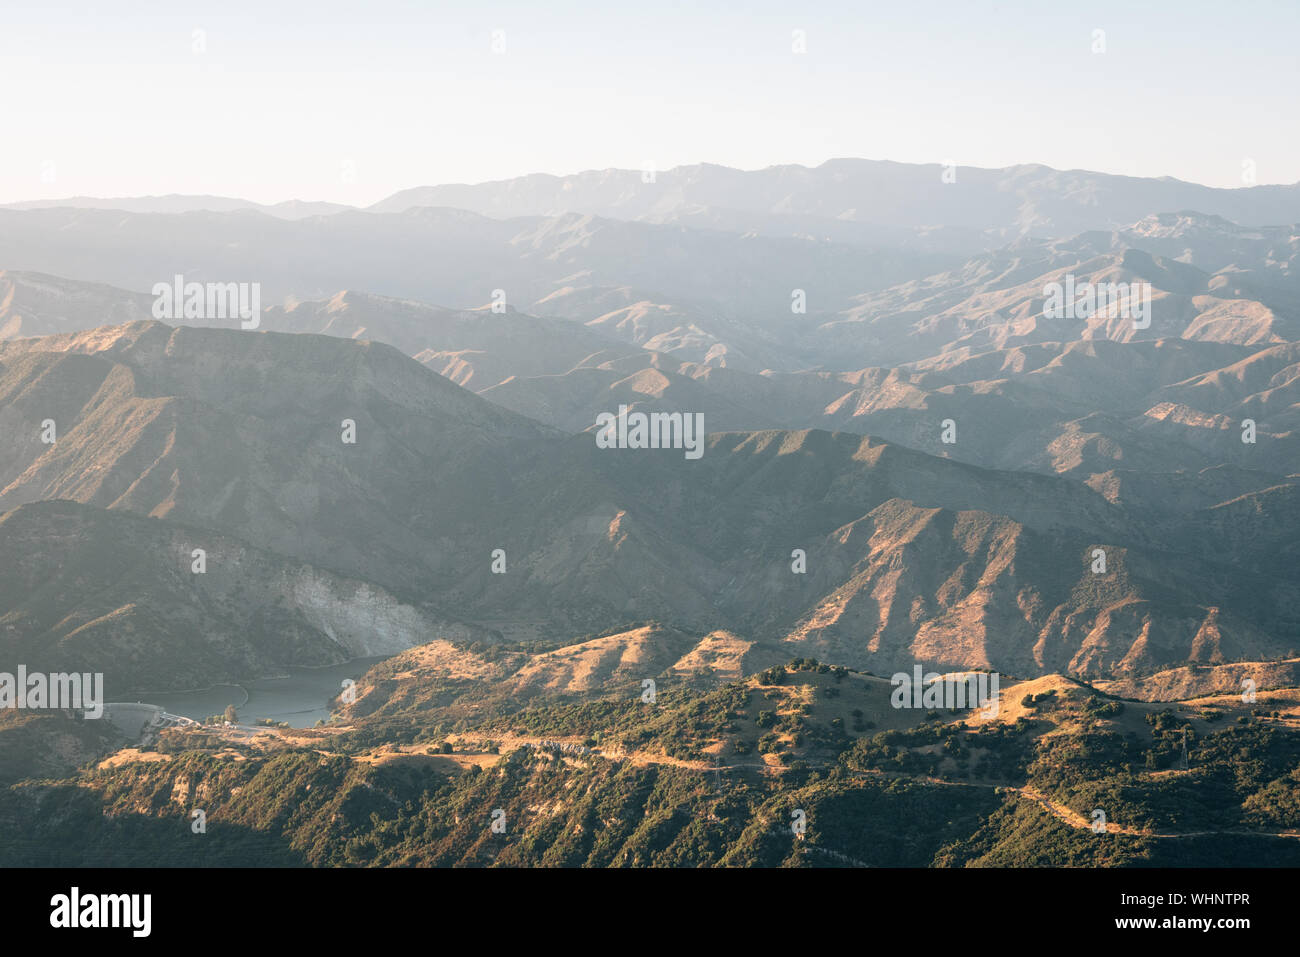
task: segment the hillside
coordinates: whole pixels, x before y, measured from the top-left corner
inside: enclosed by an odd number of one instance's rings
[[[103,672],[106,700],[123,700],[135,692],[166,691],[282,673],[290,666],[317,666],[401,651],[437,633],[469,641],[484,631],[454,621],[425,605],[404,603],[380,587],[333,574],[198,527],[65,501],[49,501],[19,507],[0,516],[0,554],[22,556],[22,561],[0,563],[0,659],[9,671],[17,661],[34,671]],[[195,549],[202,550],[202,573],[195,573]]]
[[[1294,764],[1300,753],[1299,711],[1293,698],[1278,719],[1257,710],[1199,706],[1172,709],[1106,698],[1059,676],[1003,686],[998,719],[972,724],[967,715],[893,709],[884,680],[800,660],[712,691],[667,690],[655,706],[631,700],[611,713],[580,705],[521,714],[512,723],[446,737],[443,727],[412,725],[395,741],[391,721],[379,746],[368,745],[364,725],[306,739],[281,731],[231,751],[218,732],[168,732],[158,752],[85,770],[67,782],[30,783],[0,793],[0,818],[19,837],[0,852],[7,867],[37,859],[69,865],[107,862],[228,863],[256,855],[261,864],[481,866],[1109,866],[1245,862],[1284,867],[1300,862]],[[193,805],[207,809],[208,835],[196,842],[183,825]],[[1094,808],[1106,809],[1106,834],[1090,829]],[[49,821],[75,822],[76,841]],[[555,730],[528,731],[541,720]],[[1185,739],[1190,766],[1180,768]]]

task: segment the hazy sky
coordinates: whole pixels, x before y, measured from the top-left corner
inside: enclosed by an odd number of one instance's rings
[[[748,169],[848,156],[993,167],[1027,162],[1240,187],[1243,159],[1253,159],[1260,184],[1300,182],[1300,1],[1252,2],[905,2],[613,2],[449,3],[370,0],[66,3],[5,0],[0,38],[0,202],[79,195],[221,194],[268,202],[297,198],[366,204],[413,185],[498,179],[527,173],[711,162]],[[807,53],[792,53],[793,30],[805,31]],[[1096,29],[1105,30],[1105,53],[1092,53]],[[493,31],[504,31],[504,53],[493,52]],[[207,48],[195,52],[197,29]]]

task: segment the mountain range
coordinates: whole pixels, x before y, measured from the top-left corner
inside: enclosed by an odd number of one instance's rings
[[[787,646],[859,667],[925,662],[1128,680],[1193,663],[1289,656],[1300,602],[1286,563],[1300,457],[1300,299],[1290,187],[1230,191],[1032,167],[963,171],[946,184],[936,168],[840,160],[747,173],[704,165],[642,177],[619,171],[404,192],[365,211],[178,197],[32,204],[0,211],[0,435],[0,504],[24,542],[54,500],[83,507],[61,518],[89,543],[119,534],[179,544],[209,533],[217,555],[248,549],[279,584],[210,628],[247,629],[249,613],[292,622],[304,661],[329,662],[381,648],[411,646],[425,626],[470,640],[549,640],[649,619],[702,636],[721,630],[759,648]],[[165,634],[179,576],[142,602],[138,575],[96,589],[103,603],[79,607],[76,583],[50,585],[65,596],[33,612],[29,579],[14,579],[5,632],[23,648],[71,648],[105,622],[139,620],[156,674],[166,685]],[[191,281],[258,281],[268,303],[251,334],[228,320],[154,319],[153,285],[179,273]],[[598,450],[593,436],[598,415],[701,412],[710,436],[701,462],[664,450]],[[1059,317],[1046,308],[1049,288],[1069,280],[1150,288],[1150,324],[1112,316]],[[291,663],[292,655],[246,639],[173,674],[179,682],[237,678]],[[367,638],[339,623],[336,594],[362,595],[397,635]],[[795,220],[842,223],[847,231],[794,228]],[[127,535],[125,513],[161,523]],[[923,240],[935,221],[956,242]],[[1095,548],[1109,556],[1105,574],[1090,570]],[[285,584],[334,575],[317,590]],[[790,571],[799,548],[808,570]]]
[[[540,173],[487,183],[426,186],[403,190],[364,208],[370,213],[403,213],[419,207],[453,207],[497,219],[558,216],[569,213],[745,233],[805,235],[868,245],[1002,244],[1021,235],[1060,236],[1120,227],[1154,212],[1196,210],[1250,227],[1300,222],[1300,186],[1264,186],[1247,189],[1211,188],[1166,177],[1150,179],[1026,164],[997,169],[842,158],[813,167],[785,165],[747,171],[706,163],[662,171],[606,169],[561,176]],[[227,197],[173,196],[107,199],[79,197],[8,204],[10,210],[64,207],[158,213],[252,210],[287,219],[332,214],[357,207],[296,201],[267,205]]]
[[[30,577],[12,583],[1,620],[20,648],[69,650],[71,636],[90,641],[100,626],[160,667],[156,649],[177,626],[163,610],[182,606],[173,590],[186,580],[184,546],[212,538],[208,575],[240,568],[240,614],[293,622],[313,662],[410,643],[427,626],[460,636],[532,641],[648,618],[702,634],[723,628],[759,642],[885,671],[912,660],[1030,674],[1056,670],[1102,678],[1153,671],[1192,661],[1211,663],[1292,655],[1297,583],[1277,555],[1294,551],[1283,518],[1296,508],[1295,479],[1222,464],[1224,491],[1148,509],[1139,496],[1159,478],[1139,472],[1135,504],[1123,479],[1089,484],[1068,476],[988,469],[865,436],[809,429],[715,432],[698,462],[672,450],[600,450],[589,433],[566,434],[495,406],[387,345],[320,335],[172,327],[150,320],[56,336],[9,340],[0,347],[0,423],[6,436],[0,497],[32,555],[40,553],[40,504],[68,498],[91,510],[67,519],[77,554],[92,555],[126,533],[114,513],[149,516],[156,555],[169,570],[146,595],[138,577],[158,574],[110,562],[93,607],[83,601],[84,571],[67,581],[42,571],[51,588],[33,611]],[[248,676],[259,661],[244,650],[205,673],[208,678]],[[206,635],[237,628],[215,615],[190,625]],[[214,578],[187,576],[202,602]],[[1091,568],[1096,547],[1109,553],[1104,575]],[[197,678],[207,659],[190,657],[183,675]],[[256,573],[240,548],[267,553]],[[375,637],[357,638],[367,608]],[[806,572],[793,571],[793,550],[806,553]],[[47,420],[56,425],[57,441],[40,439]],[[43,563],[69,572],[57,553]],[[500,548],[505,574],[491,571]]]

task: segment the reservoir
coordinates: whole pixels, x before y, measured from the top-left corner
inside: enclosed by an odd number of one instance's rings
[[[261,679],[185,692],[136,694],[131,699],[160,706],[167,712],[201,721],[212,715],[222,714],[228,705],[235,705],[239,724],[251,725],[265,718],[286,723],[295,728],[313,727],[318,720],[329,720],[329,700],[340,693],[344,679],[358,681],[368,669],[388,656],[352,660],[346,663],[318,668],[290,668],[287,676]]]

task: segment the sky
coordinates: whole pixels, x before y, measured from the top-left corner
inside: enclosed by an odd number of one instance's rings
[[[1141,176],[1168,176],[1225,188],[1246,186],[1245,163],[1259,184],[1299,182],[1300,1],[1058,3],[969,0],[900,3],[737,0],[460,3],[334,0],[72,3],[5,0],[0,37],[0,203],[78,195],[109,197],[179,193],[233,196],[265,203],[297,198],[365,205],[414,186],[615,167],[668,169],[701,161],[748,169],[849,157],[990,167],[1027,163]]]

